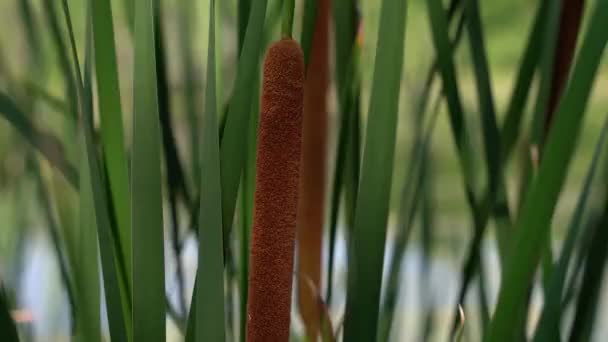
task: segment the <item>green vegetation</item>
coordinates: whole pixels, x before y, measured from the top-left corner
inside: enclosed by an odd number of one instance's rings
[[[606,331],[599,322],[607,315],[605,276],[608,235],[607,151],[608,119],[608,61],[605,50],[608,39],[608,0],[495,0],[331,0],[328,112],[327,176],[321,286],[305,279],[293,284],[310,284],[317,305],[319,337],[324,341],[424,340],[507,341],[606,340]],[[155,341],[175,340],[198,341],[246,340],[251,232],[255,218],[256,157],[262,86],[262,64],[271,42],[290,36],[301,45],[308,74],[315,72],[311,59],[318,5],[316,0],[39,0],[8,0],[0,2],[0,179],[0,340]],[[291,340],[307,340],[297,306],[291,309]],[[60,324],[32,311],[37,304],[69,323],[48,333],[40,327]],[[42,263],[28,261],[42,242],[46,247]],[[40,303],[31,303],[30,291]]]

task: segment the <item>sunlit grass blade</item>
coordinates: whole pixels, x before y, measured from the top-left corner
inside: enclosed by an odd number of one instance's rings
[[[19,337],[17,331],[16,325],[11,316],[9,305],[6,293],[3,287],[0,285],[0,340],[8,342],[15,342],[19,341]]]
[[[161,179],[160,136],[155,49],[154,16],[154,0],[140,0],[135,3],[135,24],[134,39],[135,45],[133,133],[131,172],[132,241],[132,261],[133,283],[132,297],[133,307],[133,341],[165,341],[165,305],[164,246]]]
[[[601,135],[595,147],[592,159],[585,178],[583,186],[578,198],[574,213],[568,226],[568,230],[562,250],[558,260],[554,266],[548,293],[545,296],[545,302],[535,334],[534,341],[539,342],[558,338],[556,327],[558,327],[562,316],[562,300],[564,292],[564,284],[572,257],[576,243],[580,238],[581,232],[585,227],[583,224],[583,219],[591,192],[591,188],[600,164],[601,156],[604,149],[606,139],[608,135],[608,120],[605,120]]]
[[[210,9],[207,77],[205,99],[205,111],[203,117],[203,128],[201,146],[201,186],[200,193],[201,199],[199,217],[199,251],[197,277],[197,291],[198,295],[195,303],[197,312],[196,317],[196,341],[223,341],[225,337],[224,308],[224,297],[222,231],[222,217],[219,156],[219,143],[217,119],[215,65],[215,43],[214,14],[215,0],[210,0]]]
[[[608,2],[602,1],[596,4],[591,16],[587,32],[583,42],[567,88],[558,107],[542,161],[536,178],[527,194],[517,226],[515,240],[508,259],[495,313],[486,341],[506,341],[512,338],[513,317],[520,311],[525,300],[526,291],[531,282],[540,251],[547,237],[555,205],[565,179],[578,136],[591,90],[608,37],[608,32],[602,26],[608,18]]]
[[[267,0],[257,0],[252,5],[242,50],[239,59],[233,97],[231,98],[228,110],[225,127],[221,139],[221,149],[220,153],[221,171],[222,216],[224,249],[228,249],[228,243],[231,230],[239,185],[245,160],[242,145],[242,138],[246,134],[249,123],[252,100],[252,95],[250,91],[251,84],[256,81],[261,53],[261,44],[263,40],[264,21],[267,4]]]
[[[393,164],[401,74],[403,64],[406,6],[406,1],[383,1],[382,7],[374,75],[361,173],[358,192],[350,257],[348,275],[348,286],[344,332],[344,339],[350,341],[371,341],[376,339],[384,254]]]
[[[55,137],[36,128],[29,118],[18,108],[16,104],[10,97],[5,94],[0,92],[0,113],[23,137],[27,141],[51,163],[65,178],[74,187],[78,187],[78,173],[76,169],[67,159],[61,142]]]
[[[99,112],[101,141],[103,146],[104,166],[107,171],[112,207],[115,216],[118,232],[118,243],[120,247],[120,251],[126,270],[128,288],[132,287],[131,254],[131,211],[129,199],[130,195],[129,189],[127,161],[124,140],[122,111],[119,87],[114,30],[111,4],[109,0],[91,0],[92,11],[93,35]]]

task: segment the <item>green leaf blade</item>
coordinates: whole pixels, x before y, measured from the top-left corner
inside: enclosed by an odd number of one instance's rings
[[[225,125],[221,140],[220,162],[222,205],[222,220],[224,241],[227,241],[231,231],[239,184],[245,160],[242,143],[242,137],[246,136],[251,108],[252,98],[250,91],[251,84],[257,80],[263,39],[264,21],[267,4],[267,0],[256,0],[252,5],[243,47],[239,58],[237,78],[235,82],[234,94],[230,102]]]
[[[120,97],[113,24],[111,4],[109,0],[91,0],[96,73],[99,104],[101,143],[102,141],[105,166],[107,170],[110,193],[119,233],[119,243],[126,268],[128,287],[131,288],[132,281],[131,264],[131,212],[129,200],[129,187],[127,161],[124,143],[121,102]]]
[[[381,15],[378,44],[364,153],[357,199],[354,225],[352,253],[349,259],[348,286],[344,335],[345,341],[372,341],[376,339],[384,253],[395,144],[401,73],[403,65],[404,43],[406,12],[406,1],[388,1],[383,1]]]
[[[547,237],[556,202],[564,182],[578,136],[591,90],[608,37],[608,33],[603,26],[608,17],[608,1],[597,2],[573,70],[571,79],[556,113],[554,122],[537,176],[533,182],[525,200],[517,227],[514,244],[508,259],[495,313],[489,332],[485,337],[484,341],[510,341],[514,316],[521,308],[525,299],[527,289],[531,282],[542,245]]]
[[[196,307],[196,341],[225,341],[224,304],[223,257],[222,211],[221,203],[219,139],[216,107],[215,43],[214,14],[215,1],[211,0],[210,5],[209,41],[208,48],[207,82],[205,98],[205,110],[203,118],[203,124],[201,158],[201,196],[199,216],[199,254],[196,286],[198,295],[193,303]]]
[[[135,25],[134,38],[135,44],[133,141],[131,178],[132,238],[132,261],[133,283],[132,299],[133,311],[133,341],[165,341],[165,304],[164,249],[161,180],[160,132],[156,75],[154,19],[154,0],[140,0],[135,3]]]

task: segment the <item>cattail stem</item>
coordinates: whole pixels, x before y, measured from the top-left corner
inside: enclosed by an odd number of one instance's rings
[[[302,155],[300,181],[300,197],[298,211],[298,301],[300,315],[304,322],[307,336],[309,341],[316,341],[319,334],[319,327],[322,315],[319,304],[321,280],[322,243],[324,216],[326,172],[327,115],[326,108],[328,81],[328,41],[330,0],[318,0],[311,48],[306,75],[304,101],[304,111],[302,137]]]
[[[273,44],[268,51],[264,64],[263,85],[258,140],[256,170],[257,172],[250,260],[249,297],[247,312],[247,342],[265,341],[287,341],[289,337],[294,247],[295,243],[296,217],[298,201],[299,169],[301,154],[301,140],[304,72],[303,54],[298,43],[290,39],[286,39]]]
[[[295,5],[295,0],[284,0],[283,6],[282,31],[282,35],[283,39],[292,37],[293,25],[293,21]]]

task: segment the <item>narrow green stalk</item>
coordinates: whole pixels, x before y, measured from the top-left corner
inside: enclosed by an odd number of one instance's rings
[[[200,192],[201,196],[199,216],[199,251],[197,276],[200,280],[196,283],[198,295],[194,304],[196,308],[196,341],[224,341],[226,337],[226,327],[224,319],[224,290],[225,286],[223,274],[224,264],[222,242],[222,224],[219,149],[219,140],[217,126],[216,100],[215,59],[214,0],[210,1],[209,39],[206,94],[205,92],[205,112],[203,118],[203,127],[201,155],[201,187]]]
[[[161,173],[161,147],[155,50],[154,13],[154,0],[140,0],[135,3],[135,32],[134,76],[133,141],[131,171],[132,240],[133,266],[133,341],[166,341],[165,322],[164,232],[163,227]]]
[[[128,167],[124,139],[123,121],[118,76],[118,71],[111,4],[109,0],[91,0],[94,42],[96,78],[97,82],[101,140],[103,148],[104,162],[108,175],[108,180],[112,204],[119,234],[118,241],[127,276],[127,286],[130,290],[132,284],[131,259],[131,211],[129,199]]]
[[[398,107],[403,61],[406,14],[406,1],[393,1],[385,0],[382,4],[372,91],[369,107],[369,116],[356,207],[352,239],[352,249],[349,253],[349,264],[347,286],[346,315],[344,326],[344,341],[372,341],[377,338],[378,318],[386,235],[396,133]]]
[[[295,0],[283,0],[283,4],[284,8],[283,9],[282,34],[282,38],[291,38],[293,30],[293,22],[295,6]]]

